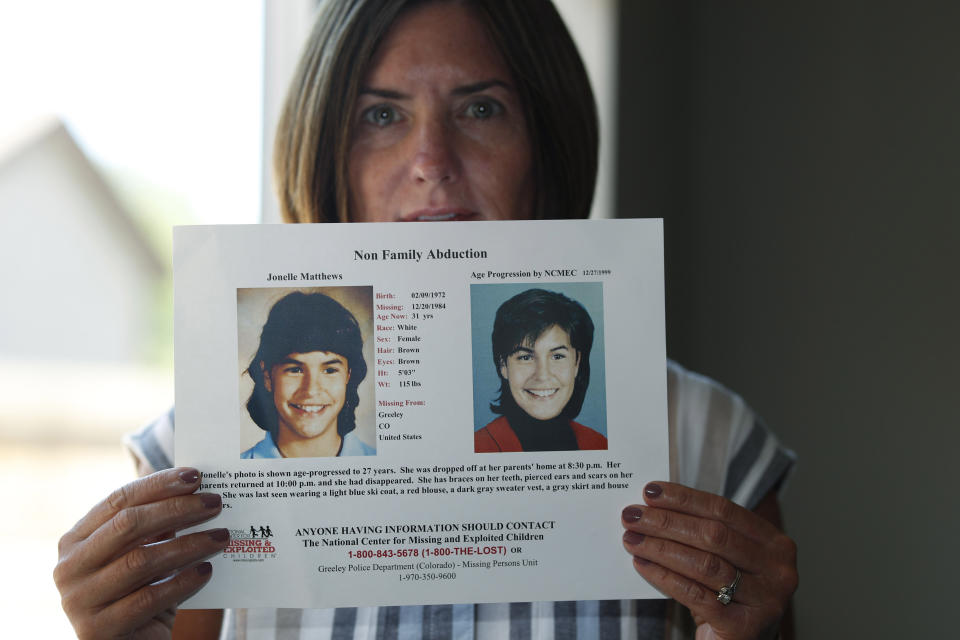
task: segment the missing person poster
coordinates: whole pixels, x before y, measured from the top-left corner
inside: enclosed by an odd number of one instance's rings
[[[184,605],[188,608],[255,607],[320,608],[350,606],[641,598],[661,597],[636,574],[621,543],[620,510],[640,501],[645,482],[669,478],[663,292],[662,224],[660,220],[601,220],[322,225],[193,226],[174,229],[177,463],[202,470],[203,488],[223,496],[224,512],[209,524],[230,529],[230,545],[215,558],[211,582]]]

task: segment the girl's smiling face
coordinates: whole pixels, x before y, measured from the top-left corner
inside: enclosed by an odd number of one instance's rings
[[[519,219],[530,217],[534,193],[532,157],[528,130],[514,79],[481,23],[467,7],[452,3],[433,3],[412,10],[400,16],[378,48],[362,84],[353,115],[353,132],[348,155],[349,208],[352,221],[417,221]]]
[[[272,395],[278,418],[278,445],[289,440],[306,440],[323,436],[334,438],[337,432],[337,418],[345,403],[346,388],[350,377],[348,362],[343,356],[330,352],[314,351],[306,353],[292,353],[265,371],[264,381],[265,387]]]
[[[560,415],[572,396],[579,367],[579,354],[571,345],[568,333],[557,325],[553,325],[543,332],[532,344],[526,343],[514,350],[500,366],[501,376],[507,380],[511,394],[517,405],[529,415],[538,420],[549,420]]]

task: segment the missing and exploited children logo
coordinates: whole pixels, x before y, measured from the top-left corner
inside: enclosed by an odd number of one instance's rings
[[[267,559],[276,557],[276,547],[271,539],[274,535],[269,525],[251,525],[246,529],[230,529],[230,543],[223,552],[223,557],[245,562],[261,562]]]

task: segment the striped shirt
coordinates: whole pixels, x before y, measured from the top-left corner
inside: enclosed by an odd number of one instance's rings
[[[595,638],[614,639],[625,638],[678,640],[694,637],[694,624],[685,609],[671,600],[621,600],[607,601],[550,602],[315,609],[250,609],[226,610],[221,640],[286,640],[324,638],[335,640],[400,640],[426,638],[571,640]],[[724,496],[752,510],[770,491],[779,491],[795,460],[793,452],[784,449],[740,397],[711,380],[668,361],[668,410],[671,481]],[[126,439],[126,443],[147,471],[172,467],[174,415],[172,411]]]

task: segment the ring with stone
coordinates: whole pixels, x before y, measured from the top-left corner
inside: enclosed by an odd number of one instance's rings
[[[717,600],[724,605],[728,605],[731,601],[740,583],[742,576],[741,571],[737,568],[735,577],[730,585],[722,587],[717,593]]]

